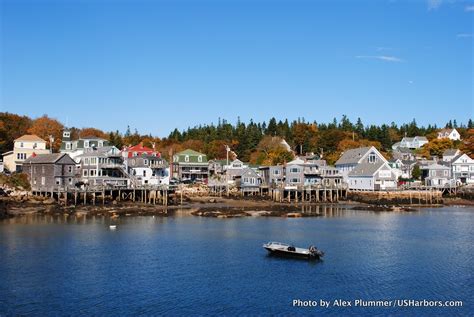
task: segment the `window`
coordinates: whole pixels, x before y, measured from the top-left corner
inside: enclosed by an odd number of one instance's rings
[[[138,156],[138,153],[137,152],[133,152],[132,156],[134,157]]]
[[[91,158],[90,161],[91,165],[96,165],[97,163],[97,158]]]
[[[90,175],[91,177],[95,177],[96,175],[96,170],[92,169],[91,171],[90,169]]]
[[[280,175],[280,170],[274,170],[274,175]]]
[[[368,162],[371,163],[375,163],[376,161],[376,155],[374,154],[370,154],[368,158]]]
[[[60,179],[58,178],[56,178],[56,182],[55,180],[56,185],[60,185],[61,183]]]
[[[44,166],[40,166],[42,167],[42,172],[44,175],[45,171],[45,167]]]
[[[103,141],[99,141],[98,143],[98,147],[103,147]]]
[[[146,170],[143,170],[143,176],[146,177]]]
[[[71,149],[71,145],[68,141],[66,144],[66,148],[67,150]]]
[[[89,158],[85,158],[84,161],[84,165],[89,165]]]
[[[41,177],[41,185],[43,185],[44,187],[45,183],[45,177]]]
[[[299,178],[292,178],[290,182],[293,183],[299,183],[300,179],[299,181]]]
[[[198,162],[202,162],[202,157],[200,154],[198,157]]]
[[[68,166],[68,172],[71,173],[72,173],[73,167],[72,166]]]
[[[89,141],[84,141],[84,147],[87,148],[89,147]]]
[[[72,178],[69,178],[68,181],[69,185],[72,185]]]
[[[448,171],[446,169],[444,172],[444,176],[448,176]]]
[[[185,158],[185,162],[189,162],[189,155],[186,155]]]
[[[84,170],[83,171],[83,176],[86,177],[88,176],[88,170],[86,169]]]
[[[144,159],[144,165],[148,165],[148,160],[146,159]]]
[[[299,169],[297,168],[291,168],[290,171],[292,173],[298,173],[299,171]]]
[[[24,147],[24,143],[22,142],[20,142],[20,147],[23,148]]]
[[[63,135],[65,137],[70,137],[70,132],[64,132]]]

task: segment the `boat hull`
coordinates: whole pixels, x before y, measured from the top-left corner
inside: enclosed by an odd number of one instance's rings
[[[321,258],[320,256],[315,254],[303,253],[278,249],[274,249],[266,247],[265,248],[269,253],[269,255],[274,256],[280,257],[293,258],[309,260],[320,260]]]

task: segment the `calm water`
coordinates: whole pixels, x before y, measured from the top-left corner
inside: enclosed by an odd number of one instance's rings
[[[22,218],[0,222],[0,315],[197,315],[296,315],[322,315],[378,315],[423,316],[444,315],[455,316],[474,315],[474,210],[465,208],[428,209],[414,213],[376,213],[360,211],[328,210],[328,217],[298,219],[268,218],[218,219],[188,216],[182,213],[166,218],[137,217],[118,220],[117,231],[109,231],[107,220],[101,218],[82,220],[48,217]],[[292,307],[292,299],[311,300],[359,299],[372,300],[393,299],[464,300],[464,306],[460,308],[313,308]],[[326,252],[325,262],[317,263],[268,257],[261,244],[270,240],[289,242],[304,246],[314,243]]]

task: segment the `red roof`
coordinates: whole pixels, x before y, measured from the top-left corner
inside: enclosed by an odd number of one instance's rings
[[[125,153],[127,153],[127,157],[131,157],[135,156],[132,154],[137,153],[136,156],[139,156],[145,154],[151,155],[155,154],[157,157],[161,157],[161,153],[158,152],[151,148],[145,146],[144,147],[142,143],[139,144],[134,146],[127,147],[122,151]]]

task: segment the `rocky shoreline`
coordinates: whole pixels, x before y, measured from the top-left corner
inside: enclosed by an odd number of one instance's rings
[[[0,198],[0,220],[18,216],[36,214],[63,215],[88,216],[103,216],[113,218],[128,216],[167,216],[177,210],[189,210],[190,214],[201,217],[232,218],[254,216],[279,217],[318,217],[323,215],[320,208],[341,208],[355,210],[381,212],[411,212],[416,211],[423,207],[437,207],[445,205],[452,206],[474,206],[474,201],[460,198],[444,198],[441,204],[408,205],[385,201],[378,203],[374,201],[368,202],[348,201],[343,201],[336,203],[296,203],[276,202],[260,197],[214,197],[208,196],[184,197],[183,204],[165,206],[140,203],[110,201],[105,204],[68,206],[61,205],[51,199],[33,196],[23,193],[22,195],[4,196]]]

